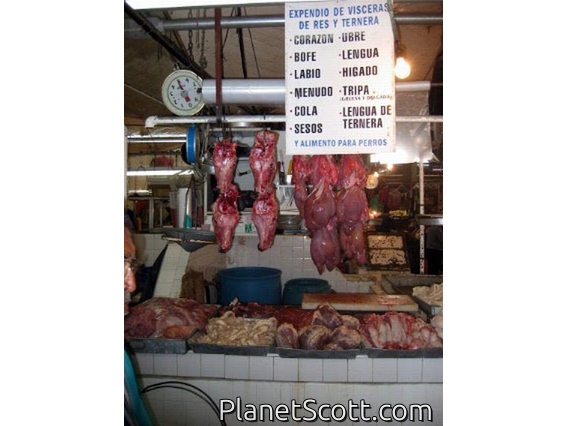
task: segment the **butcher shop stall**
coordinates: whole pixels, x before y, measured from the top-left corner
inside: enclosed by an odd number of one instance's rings
[[[137,365],[144,400],[159,424],[219,424],[220,401],[242,401],[243,406],[275,406],[291,400],[334,404],[365,400],[373,413],[388,404],[409,407],[418,404],[430,410],[432,424],[442,424],[443,352],[443,276],[427,274],[423,248],[423,229],[443,222],[440,214],[411,214],[411,196],[389,207],[389,198],[373,187],[374,170],[381,170],[364,155],[286,155],[285,132],[269,126],[232,127],[227,133],[209,126],[196,127],[194,132],[203,134],[188,153],[206,151],[200,144],[209,146],[198,171],[174,181],[188,186],[184,191],[174,187],[172,200],[173,225],[137,230],[135,236],[140,258],[153,278],[133,298],[130,314],[125,317],[125,341]],[[420,164],[395,165],[393,170],[415,169],[417,175],[407,172],[378,175],[401,195],[404,176],[419,183]],[[226,424],[239,424],[238,410],[225,414]],[[409,238],[418,248],[411,262]],[[382,206],[371,203],[377,197]]]
[[[401,52],[397,17],[382,5],[354,0],[317,3],[320,7],[310,9],[304,2],[282,5],[283,21],[261,17],[268,25],[281,25],[283,79],[224,78],[220,51],[215,53],[216,78],[179,66],[164,78],[163,102],[174,116],[155,115],[125,126],[125,210],[132,225],[140,267],[129,313],[124,318],[125,345],[134,362],[143,400],[158,426],[237,424],[250,421],[273,423],[358,424],[362,421],[443,424],[443,274],[429,273],[426,243],[429,229],[443,226],[443,186],[441,136],[441,47],[432,81],[408,81],[394,77],[394,60]],[[189,37],[205,34],[186,25],[203,18],[217,29],[236,20],[252,26],[261,24],[238,15],[220,21],[198,16],[197,9],[190,16],[168,15],[161,27],[193,30]],[[322,32],[320,18],[336,13],[341,26]],[[128,8],[129,15],[147,31],[157,23]],[[358,405],[346,413],[350,402]]]

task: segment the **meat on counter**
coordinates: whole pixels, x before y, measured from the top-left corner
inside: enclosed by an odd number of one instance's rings
[[[434,327],[416,316],[410,314],[399,312],[388,312],[384,314],[363,314],[359,317],[361,325],[359,330],[361,334],[363,347],[368,348],[391,349],[401,349],[438,348],[443,346],[442,341],[438,335]]]
[[[130,314],[125,317],[124,324],[125,338],[173,338],[184,339],[189,337],[197,330],[205,330],[208,319],[217,312],[217,306],[202,304],[192,299],[160,297],[154,297],[130,308]]]
[[[251,319],[235,316],[233,311],[227,311],[221,317],[215,318],[211,318],[208,322],[205,335],[201,336],[195,340],[199,343],[206,343],[230,346],[246,346],[273,345],[275,337],[277,322],[274,317],[261,319]]]
[[[358,319],[349,315],[341,315],[330,305],[326,303],[313,310],[307,310],[291,307],[284,308],[275,314],[279,324],[276,333],[276,342],[278,347],[295,349],[318,350],[335,350],[356,349],[360,347],[361,337],[358,329],[359,323]]]

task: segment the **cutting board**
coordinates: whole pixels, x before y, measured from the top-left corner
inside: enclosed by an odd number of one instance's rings
[[[323,303],[329,303],[332,307],[338,311],[363,311],[380,312],[391,311],[414,312],[418,312],[418,305],[409,295],[382,295],[367,293],[304,293],[302,300],[302,309],[314,309]]]

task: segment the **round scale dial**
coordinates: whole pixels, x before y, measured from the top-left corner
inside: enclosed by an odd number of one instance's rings
[[[176,70],[169,75],[164,81],[162,85],[162,98],[167,108],[173,113],[180,116],[188,116],[193,115],[200,111],[204,105],[202,90],[203,83],[201,78],[191,71],[187,70]]]

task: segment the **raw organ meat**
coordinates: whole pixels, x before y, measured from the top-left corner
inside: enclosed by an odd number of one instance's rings
[[[337,229],[336,202],[333,187],[338,182],[338,169],[331,155],[315,155],[310,158],[310,181],[313,185],[312,191],[308,196],[304,205],[304,220],[311,237],[310,248],[311,257],[321,276],[325,266],[329,271],[333,270],[341,260],[340,253],[340,243]]]
[[[204,305],[192,299],[156,297],[130,308],[130,314],[125,317],[124,324],[125,338],[188,338],[196,330],[205,331],[208,319],[217,312],[217,307],[213,305]]]
[[[304,207],[304,219],[307,228],[311,235],[316,231],[329,225],[335,226],[335,222],[332,222],[336,215],[336,203],[334,195],[329,184],[326,183],[325,179],[321,179],[309,195],[306,200]]]
[[[318,308],[314,311],[312,320],[312,324],[317,325],[322,325],[332,330],[341,325],[342,325],[342,319],[340,314],[328,303],[325,303],[318,306]]]
[[[360,155],[356,154],[347,154],[340,157],[338,169],[338,185],[346,189],[356,186],[361,188],[365,187],[367,179],[367,170]]]
[[[279,136],[279,134],[265,130],[256,134],[255,139],[255,143],[250,152],[249,162],[254,178],[254,189],[258,197],[254,200],[251,218],[256,228],[259,237],[258,250],[264,251],[270,248],[273,244],[276,232],[279,206],[275,194],[274,179],[276,175],[276,163],[275,158],[276,146]]]
[[[240,317],[256,319],[269,318],[274,316],[278,310],[276,305],[267,305],[261,304],[257,302],[249,302],[243,304],[239,302],[233,305],[223,306],[219,307],[219,315],[221,316],[228,311],[232,311],[235,315]]]
[[[278,347],[286,348],[299,349],[299,344],[298,333],[295,327],[291,324],[287,323],[280,324],[277,328],[275,340]]]
[[[347,258],[352,259],[360,266],[364,265],[367,261],[367,253],[365,237],[363,224],[359,222],[354,228],[350,235],[340,226],[339,235],[340,244]]]
[[[239,192],[237,188],[233,183],[237,160],[236,144],[229,138],[215,144],[213,155],[213,160],[217,182],[217,188],[220,192],[212,207],[212,218],[214,230],[218,243],[221,252],[226,252],[231,248],[235,230],[238,224],[239,216],[237,201],[239,196]]]
[[[367,198],[364,190],[357,186],[353,186],[348,189],[342,189],[337,196],[337,206],[336,213],[339,226],[348,234],[352,233],[356,225],[360,224],[364,224],[368,221],[369,213]]]
[[[278,217],[278,203],[274,192],[270,192],[259,195],[255,202],[254,200],[251,218],[256,228],[259,237],[258,250],[263,252],[272,246],[276,232]]]
[[[430,321],[430,325],[432,325],[435,329],[440,339],[443,339],[443,313],[442,313],[435,315]]]
[[[239,218],[238,206],[237,205],[238,191],[235,185],[231,184],[228,191],[220,194],[212,206],[212,219],[215,235],[221,252],[225,253],[231,248],[234,236],[235,230],[238,224]]]
[[[279,347],[299,349],[316,349],[335,350],[354,349],[360,347],[361,341],[359,330],[359,319],[350,315],[341,315],[330,305],[326,303],[313,310],[305,310],[293,307],[284,307],[278,310],[275,314],[279,324],[276,335],[276,342]]]
[[[274,181],[276,174],[276,147],[279,137],[278,133],[267,131],[258,132],[255,136],[255,145],[250,149],[249,163],[254,179],[254,189],[258,194],[262,194],[274,191]]]
[[[382,315],[376,314],[368,314],[362,315],[360,319],[361,325],[359,330],[361,334],[363,346],[369,348],[394,349],[410,349],[442,347],[442,341],[433,326],[412,315],[398,312],[388,312]]]
[[[341,350],[356,349],[360,347],[361,343],[361,336],[359,332],[355,329],[349,327],[345,325],[339,325],[333,332],[328,343],[324,347],[324,349],[329,350]]]
[[[358,330],[360,326],[360,321],[355,317],[351,315],[341,315],[341,319],[342,325],[352,329]]]
[[[339,177],[339,172],[332,155],[315,155],[310,158],[310,183],[315,186],[322,180],[330,186],[332,187],[337,184]]]
[[[304,219],[304,205],[308,195],[308,190],[310,170],[310,157],[303,155],[294,155],[292,159],[292,182],[294,186],[294,199],[300,215]]]
[[[214,166],[216,181],[217,179],[217,187],[221,193],[227,192],[231,187],[234,178],[237,162],[237,155],[236,150],[237,144],[229,138],[215,144],[212,158]]]
[[[311,239],[310,246],[310,252],[312,260],[317,268],[320,275],[323,273],[324,267],[329,271],[332,271],[341,260],[340,249],[340,243],[337,230],[335,227],[325,227],[316,230]]]
[[[364,239],[364,226],[369,219],[369,211],[367,197],[364,191],[367,175],[366,169],[360,155],[345,155],[340,158],[339,173],[339,185],[341,189],[338,194],[336,199],[337,205],[337,219],[339,230],[339,238],[341,247],[347,258],[354,260],[360,266],[364,265],[367,261],[366,245]]]
[[[279,324],[289,323],[297,330],[298,330],[307,325],[311,324],[312,319],[314,310],[306,310],[299,308],[291,306],[284,306],[275,313],[275,317],[277,318]]]
[[[298,331],[299,347],[302,349],[312,350],[317,349],[323,349],[325,344],[329,341],[332,333],[327,327],[320,325],[309,325],[304,327]]]

